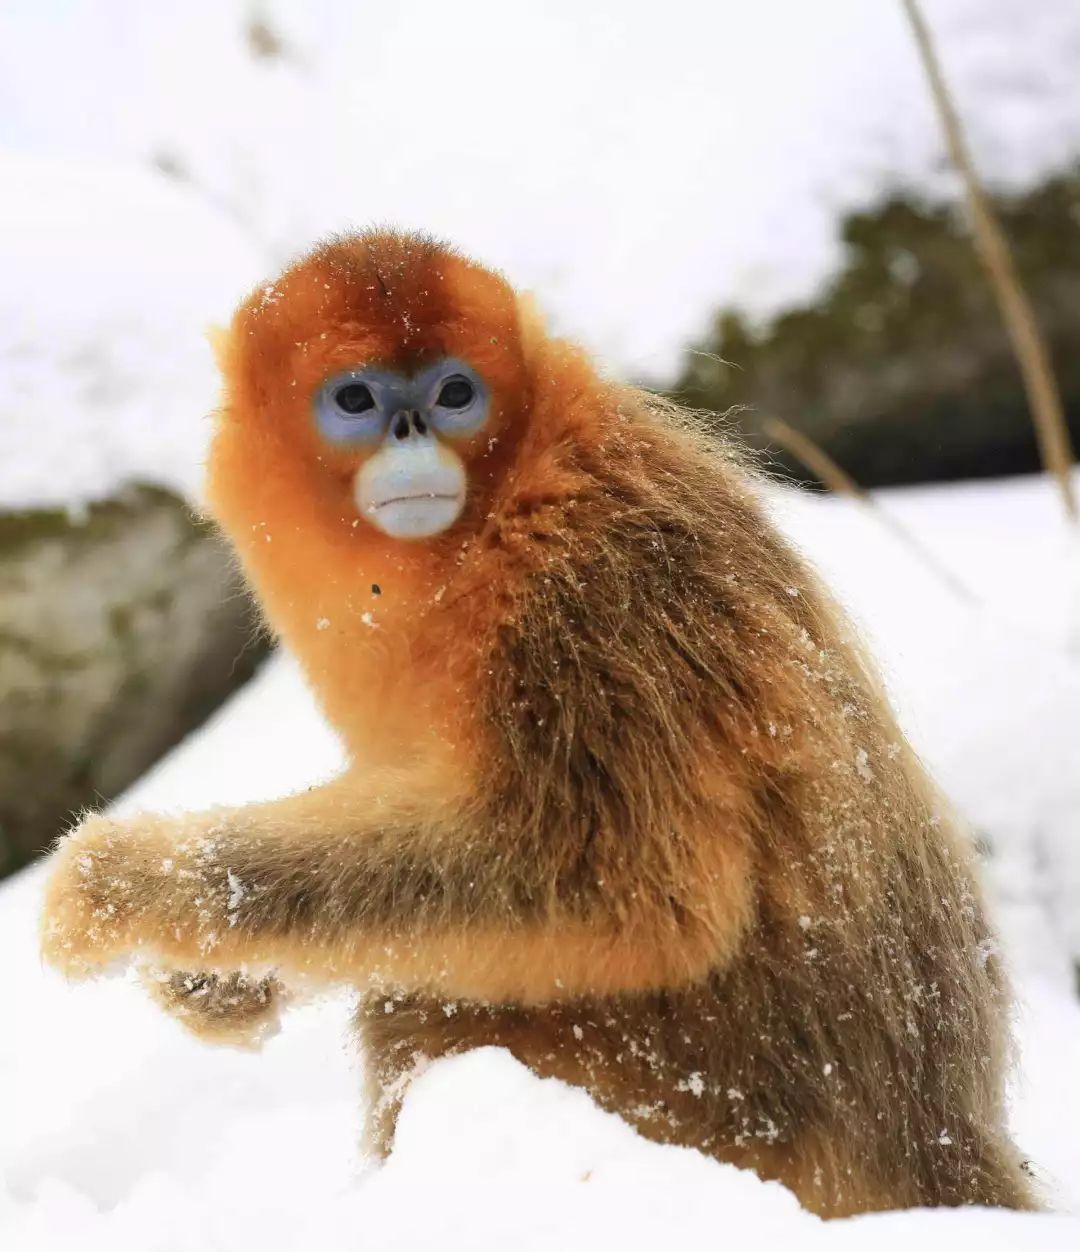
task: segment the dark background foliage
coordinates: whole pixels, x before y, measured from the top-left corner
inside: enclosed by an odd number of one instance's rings
[[[758,327],[735,307],[720,308],[706,334],[687,351],[671,394],[688,405],[730,415],[753,444],[770,446],[777,469],[808,482],[808,473],[791,455],[769,443],[761,424],[770,416],[780,417],[814,440],[860,483],[869,486],[1012,474],[1040,469],[1034,434],[1018,369],[963,215],[954,203],[935,202],[898,190],[868,210],[849,213],[840,222],[845,261],[816,301],[787,309]],[[1074,443],[1080,443],[1080,165],[1047,179],[1026,193],[994,199],[1053,358]]]

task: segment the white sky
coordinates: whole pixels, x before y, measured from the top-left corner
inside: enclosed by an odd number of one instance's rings
[[[144,160],[165,149],[193,171],[200,184],[253,226],[275,255],[300,249],[321,231],[378,220],[430,228],[505,269],[516,283],[535,287],[560,324],[597,346],[615,366],[640,375],[670,372],[681,346],[720,301],[737,300],[759,310],[813,287],[835,258],[831,243],[836,211],[893,180],[930,177],[941,148],[911,44],[895,0],[554,0],[548,3],[418,0],[395,4],[322,0],[270,4],[265,10],[297,54],[287,65],[253,65],[242,46],[243,0],[191,0],[171,6],[139,0],[37,0],[0,9],[0,145],[56,155]],[[1075,0],[925,0],[926,14],[939,33],[984,169],[1017,180],[1080,151],[1080,4]]]

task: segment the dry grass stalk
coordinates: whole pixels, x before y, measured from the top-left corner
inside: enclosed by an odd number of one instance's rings
[[[772,416],[762,420],[763,431],[793,455],[835,494],[851,496],[865,503],[873,505],[873,500],[864,489],[815,442],[782,419]]]
[[[1019,277],[1008,242],[975,171],[960,120],[949,91],[927,25],[916,0],[900,0],[907,14],[946,138],[947,148],[965,186],[975,245],[988,274],[1021,371],[1032,414],[1043,465],[1057,478],[1067,515],[1075,522],[1079,519],[1071,471],[1075,458],[1049,354],[1035,319],[1034,312]]]
[[[878,521],[898,539],[959,598],[970,604],[981,604],[981,598],[938,559],[934,553],[889,513],[815,442],[780,418],[768,417],[763,420],[762,427],[766,434],[794,456],[834,493],[852,498],[870,511]]]

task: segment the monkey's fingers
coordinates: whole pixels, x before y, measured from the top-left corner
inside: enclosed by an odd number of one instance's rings
[[[41,923],[41,947],[43,959],[70,978],[84,978],[102,971],[132,948],[128,924],[129,911],[122,892],[110,892],[110,883],[96,872],[101,832],[107,825],[102,819],[92,818],[76,831],[65,838],[52,857],[45,890]]]
[[[286,997],[285,989],[274,976],[254,977],[239,971],[227,974],[179,971],[143,968],[143,980],[156,1001],[172,1016],[193,1033],[208,1042],[256,1050],[279,1029],[280,1010]]]

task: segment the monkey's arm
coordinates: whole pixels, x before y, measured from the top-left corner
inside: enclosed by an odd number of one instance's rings
[[[747,901],[732,892],[690,900],[656,868],[630,866],[625,892],[617,882],[587,883],[565,863],[550,864],[537,849],[516,847],[506,833],[483,830],[479,818],[463,816],[461,804],[401,798],[402,785],[359,788],[347,778],[277,802],[170,819],[150,816],[121,821],[93,816],[61,844],[47,890],[43,940],[45,957],[71,976],[84,976],[123,956],[138,955],[171,969],[263,973],[325,982],[378,980],[460,996],[532,1000],[676,984],[700,977],[732,948],[746,919]],[[697,875],[679,874],[680,881],[715,882],[715,872],[703,866]]]

